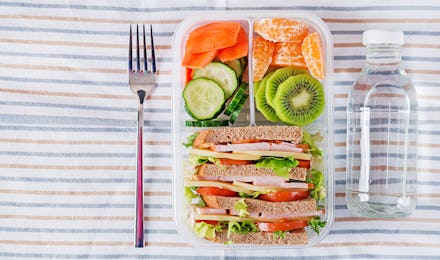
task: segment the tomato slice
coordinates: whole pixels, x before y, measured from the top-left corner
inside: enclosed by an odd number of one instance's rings
[[[238,196],[238,193],[227,189],[216,187],[200,187],[195,191],[201,195],[211,195],[218,196],[233,197]]]
[[[297,160],[299,161],[299,165],[296,167],[303,168],[310,168],[311,166],[311,162],[308,160]]]
[[[306,150],[310,149],[309,145],[305,143],[303,144],[296,144],[295,146],[299,148],[305,149]]]
[[[195,220],[196,223],[200,223],[203,222],[207,224],[216,225],[220,222],[219,221],[213,220]]]
[[[192,80],[193,76],[194,70],[190,68],[185,68],[185,85],[190,81]]]
[[[299,190],[297,191],[282,191],[264,194],[259,195],[259,198],[266,201],[277,202],[285,202],[298,200],[306,198],[310,195],[310,191],[306,190]]]
[[[265,222],[259,223],[257,224],[260,231],[272,232],[281,231],[285,231],[299,229],[306,227],[308,224],[306,220],[297,220],[295,221],[275,222]]]
[[[250,164],[253,162],[250,160],[237,160],[225,158],[219,158],[220,164],[225,165],[245,165]]]

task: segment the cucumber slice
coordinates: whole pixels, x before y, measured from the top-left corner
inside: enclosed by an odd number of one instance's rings
[[[194,120],[189,120],[185,121],[185,126],[192,127],[214,127],[227,126],[229,125],[229,121],[228,120],[220,119],[215,119],[211,120],[204,120],[200,121]]]
[[[211,62],[203,68],[197,69],[194,72],[194,78],[205,77],[213,80],[219,84],[223,89],[225,93],[225,99],[229,98],[238,86],[238,82],[235,71],[232,68],[225,64],[220,62]]]
[[[239,59],[235,59],[237,60],[234,60],[223,62],[227,65],[233,69],[236,73],[236,77],[239,78],[240,78],[243,72],[243,69],[241,63]]]
[[[185,87],[183,93],[182,93],[185,104],[185,109],[192,118],[199,120],[204,120],[211,119],[217,116],[224,109],[225,95],[224,90],[213,80],[207,78],[203,78],[199,77],[190,81]]]
[[[235,110],[232,112],[229,120],[231,124],[235,124],[234,123],[238,117],[244,105],[247,100],[248,96],[249,95],[245,94],[240,101],[237,106],[236,110]]]
[[[229,115],[236,110],[237,106],[241,100],[243,96],[246,92],[248,86],[247,83],[243,82],[240,86],[236,92],[233,96],[231,100],[224,113],[225,115]]]

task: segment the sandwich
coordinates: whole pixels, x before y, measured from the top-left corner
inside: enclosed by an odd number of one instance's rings
[[[286,244],[299,245],[308,243],[308,230],[318,232],[326,223],[320,219],[325,210],[322,205],[326,193],[324,177],[320,171],[313,168],[313,160],[320,157],[321,153],[315,144],[311,135],[298,126],[248,126],[246,127],[227,127],[206,129],[189,136],[187,142],[191,171],[185,178],[185,195],[191,205],[192,218],[190,222],[197,236],[219,243],[232,244]]]

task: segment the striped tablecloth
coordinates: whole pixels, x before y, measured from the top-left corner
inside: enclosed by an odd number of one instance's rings
[[[245,257],[300,258],[363,258],[440,259],[440,3],[436,1],[286,1],[271,0],[258,5],[251,1],[174,1],[170,0],[154,1],[19,1],[0,1],[0,259],[97,259],[186,258],[233,259]],[[335,175],[336,187],[335,223],[329,236],[315,247],[301,250],[231,250],[221,251],[193,248],[177,232],[173,221],[172,198],[171,94],[175,89],[172,83],[172,66],[171,43],[174,30],[182,19],[212,10],[241,10],[248,13],[256,9],[273,10],[309,11],[321,17],[329,26],[334,37],[335,57],[335,72],[334,76],[336,141]],[[420,159],[418,206],[413,215],[407,219],[383,220],[353,218],[348,212],[344,200],[345,177],[345,106],[348,90],[364,63],[364,49],[361,45],[361,33],[368,28],[388,28],[404,30],[406,37],[403,61],[409,76],[417,88],[420,107]],[[154,24],[160,75],[157,87],[145,106],[145,222],[147,248],[133,249],[133,232],[136,136],[136,102],[127,85],[126,64],[129,23]]]

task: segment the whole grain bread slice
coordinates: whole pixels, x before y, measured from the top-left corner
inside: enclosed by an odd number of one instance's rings
[[[223,243],[230,241],[235,244],[259,244],[264,245],[271,244],[284,245],[282,244],[293,245],[298,245],[307,244],[308,240],[307,234],[305,229],[297,229],[299,230],[288,231],[282,236],[274,237],[274,234],[270,232],[252,232],[245,234],[241,234],[231,233],[228,239],[227,234],[226,230],[219,232],[217,232],[215,237],[213,240],[214,242]]]
[[[303,136],[303,131],[301,127],[295,126],[248,126],[244,127],[222,127],[205,130],[199,132],[192,145],[197,148],[204,148],[209,147],[214,144],[237,142],[248,140],[262,140],[285,141],[291,142],[298,145],[302,140]]]
[[[254,213],[261,213],[273,215],[286,215],[294,213],[299,214],[305,214],[309,212],[313,212],[317,211],[317,207],[315,199],[310,198],[301,200],[285,202],[274,202],[266,201],[258,199],[250,198],[245,198],[244,202],[247,206],[247,211]],[[233,209],[236,202],[243,198],[237,197],[231,197],[208,195],[203,195],[202,198],[209,207],[216,208],[229,209]]]
[[[255,164],[239,165],[224,165],[208,164],[204,164],[199,167],[198,173],[198,177],[204,178],[208,178],[212,180],[216,179],[219,180],[223,177],[264,177],[277,176],[273,170],[269,168],[257,168]],[[307,170],[306,168],[298,168],[296,167],[291,169],[289,173],[289,179],[304,181],[306,180]]]

